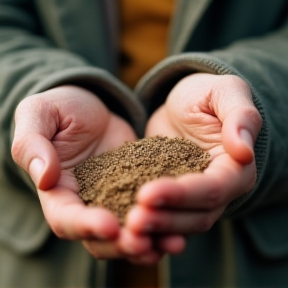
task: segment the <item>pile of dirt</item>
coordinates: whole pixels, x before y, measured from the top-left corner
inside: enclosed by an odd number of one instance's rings
[[[118,218],[121,224],[123,224],[126,213],[135,202],[135,194],[145,182],[164,176],[168,176],[175,177],[190,172],[198,172],[202,171],[208,166],[210,155],[198,147],[190,141],[180,138],[170,138],[158,136],[139,140],[135,142],[127,142],[122,146],[115,150],[108,151],[96,157],[92,157],[76,167],[74,171],[75,176],[79,185],[79,195],[87,205],[95,205],[107,208],[113,212]]]

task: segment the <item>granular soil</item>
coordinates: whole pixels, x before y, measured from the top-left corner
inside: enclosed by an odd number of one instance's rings
[[[118,218],[120,223],[124,223],[125,216],[128,211],[135,202],[135,194],[145,182],[164,176],[175,177],[190,172],[201,172],[208,166],[210,157],[209,153],[204,151],[188,140],[181,138],[171,138],[159,136],[146,138],[133,142],[127,142],[122,146],[117,149],[105,152],[96,157],[91,157],[81,164],[75,167],[74,173],[79,185],[79,196],[88,205],[105,207],[112,211]]]

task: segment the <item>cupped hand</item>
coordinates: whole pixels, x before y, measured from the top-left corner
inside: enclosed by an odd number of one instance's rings
[[[171,253],[178,253],[184,250],[185,244],[185,235],[206,232],[219,219],[231,201],[243,195],[252,189],[256,180],[256,168],[254,156],[254,144],[262,124],[262,118],[253,103],[250,88],[240,77],[229,75],[215,75],[200,73],[188,76],[180,81],[169,94],[165,103],[151,116],[146,129],[146,136],[161,135],[171,137],[182,137],[190,140],[200,147],[211,154],[211,161],[207,169],[202,173],[190,173],[174,178],[162,178],[149,182],[142,186],[137,196],[137,206],[129,213],[127,221],[127,228],[138,233],[156,235],[157,243],[160,250]]]
[[[90,253],[96,257],[111,258],[138,255],[145,251],[150,251],[150,244],[149,238],[134,234],[121,228],[115,216],[106,209],[86,206],[77,194],[79,188],[73,173],[74,167],[92,156],[98,155],[106,150],[116,148],[125,142],[135,140],[136,136],[129,124],[119,117],[110,112],[100,100],[90,91],[74,86],[62,86],[26,98],[17,107],[15,115],[15,131],[12,152],[13,158],[31,177],[35,184],[46,220],[56,235],[61,238],[72,240],[84,240],[84,245]]]

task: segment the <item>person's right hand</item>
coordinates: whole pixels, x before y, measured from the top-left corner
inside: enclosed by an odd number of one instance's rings
[[[216,75],[205,73],[196,73],[185,77],[178,82],[170,92],[165,102],[151,116],[146,127],[146,137],[158,135],[188,139],[210,154],[210,163],[203,173],[188,173],[175,178],[161,177],[144,184],[139,190],[136,197],[137,203],[127,216],[126,227],[137,233],[149,234],[156,239],[155,244],[161,250],[168,253],[183,252],[186,242],[186,236],[203,233],[210,229],[221,217],[230,203],[251,191],[256,183],[257,174],[254,145],[262,125],[262,117],[252,101],[252,92],[248,84],[240,76],[230,75]]]
[[[108,110],[102,102],[90,91],[74,86],[62,86],[26,98],[17,107],[15,117],[15,131],[12,152],[13,159],[30,175],[36,186],[44,215],[50,227],[58,237],[71,240],[82,240],[87,250],[94,256],[100,258],[112,258],[139,255],[146,251],[150,251],[150,241],[146,238],[139,235],[135,235],[120,227],[118,221],[114,215],[105,209],[86,206],[77,194],[79,188],[73,173],[74,167],[84,161],[91,156],[95,156],[109,149],[116,148],[128,141],[136,140],[136,135],[128,123]]]

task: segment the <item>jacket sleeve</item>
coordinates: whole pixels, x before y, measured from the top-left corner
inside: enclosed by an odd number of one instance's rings
[[[224,49],[207,53],[185,53],[169,57],[148,72],[138,85],[137,90],[138,95],[150,114],[163,102],[171,89],[181,78],[192,73],[201,72],[223,75],[228,74],[238,75],[247,82],[253,92],[253,100],[263,119],[263,126],[255,146],[255,152],[257,167],[257,182],[253,190],[249,193],[232,202],[225,212],[226,216],[237,216],[250,211],[270,205],[270,206],[287,205],[288,183],[288,156],[287,152],[288,134],[288,83],[287,79],[288,71],[288,25],[270,34],[248,40],[241,40],[234,43]]]
[[[0,223],[0,243],[24,253],[31,251],[40,245],[48,232],[36,194],[32,192],[35,188],[26,173],[13,162],[10,151],[12,142],[13,126],[13,115],[16,107],[21,100],[30,95],[41,92],[56,86],[68,84],[78,85],[90,90],[100,97],[105,104],[113,111],[123,117],[134,126],[135,129],[140,135],[144,124],[144,111],[138,101],[133,97],[132,92],[106,71],[93,66],[80,56],[58,48],[41,33],[41,22],[33,7],[33,1],[21,1],[0,1],[0,136],[0,208],[1,212]]]

